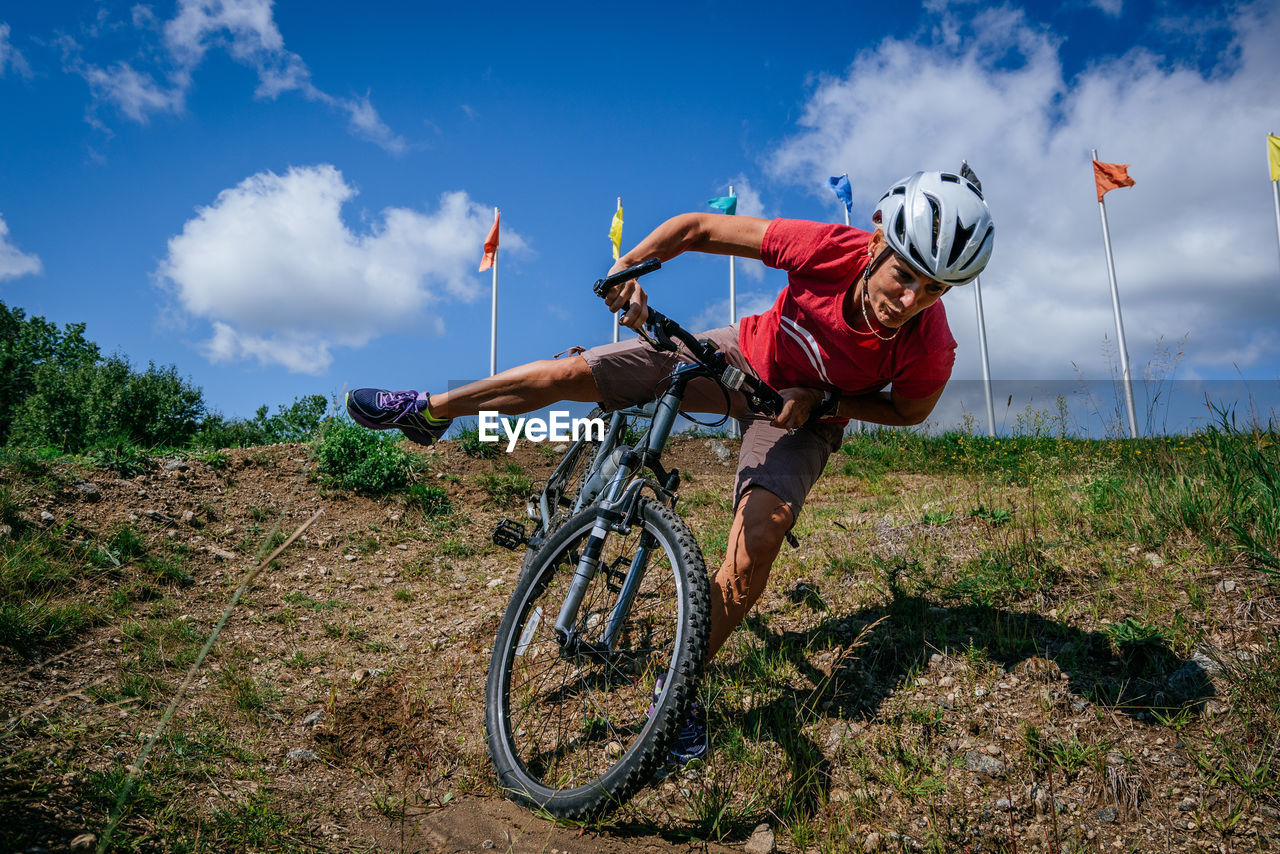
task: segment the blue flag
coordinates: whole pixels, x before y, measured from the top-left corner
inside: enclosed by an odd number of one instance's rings
[[[731,196],[719,197],[708,200],[709,205],[716,208],[729,215],[734,215],[736,212],[737,198],[736,194]]]
[[[828,182],[833,191],[843,203],[847,211],[851,214],[852,210],[852,193],[851,184],[847,175],[833,176],[829,178]]]

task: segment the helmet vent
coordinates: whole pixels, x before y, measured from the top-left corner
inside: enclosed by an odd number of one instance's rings
[[[961,221],[957,217],[955,229],[955,236],[947,263],[948,267],[954,266],[964,249],[968,245],[976,227],[976,224],[968,227],[964,226]]]
[[[939,252],[938,242],[940,227],[941,206],[937,200],[932,196],[925,196],[931,210],[932,227],[931,230],[931,253],[935,258]]]

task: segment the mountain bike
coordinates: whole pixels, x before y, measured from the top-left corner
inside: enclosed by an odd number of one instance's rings
[[[759,379],[730,365],[709,339],[700,339],[652,308],[640,336],[657,349],[675,353],[681,344],[691,361],[676,364],[657,400],[644,407],[613,412],[604,437],[573,443],[529,509],[536,522],[530,535],[519,522],[502,520],[493,541],[511,549],[528,549],[521,574],[497,632],[486,687],[486,730],[490,758],[508,798],[563,818],[580,819],[599,814],[626,801],[658,771],[685,720],[702,673],[709,635],[709,582],[701,550],[689,528],[676,511],[680,475],[660,460],[691,380],[707,376],[725,389],[741,391],[753,411],[770,416],[781,410],[782,398]],[[654,259],[594,283],[598,297],[619,283],[651,273],[662,265]]]

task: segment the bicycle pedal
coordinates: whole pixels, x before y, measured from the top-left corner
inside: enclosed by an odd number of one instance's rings
[[[528,543],[528,538],[524,525],[513,520],[503,519],[495,527],[492,537],[494,544],[510,550],[515,550]]]

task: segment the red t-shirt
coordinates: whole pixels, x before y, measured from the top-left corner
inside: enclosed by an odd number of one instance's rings
[[[891,383],[895,394],[908,399],[926,399],[945,385],[951,374],[956,343],[949,329],[941,300],[913,317],[890,342],[851,329],[842,315],[843,296],[865,270],[871,233],[845,226],[779,218],[769,224],[762,243],[762,260],[766,265],[788,271],[788,284],[769,311],[742,319],[738,338],[742,352],[759,377],[775,389],[798,387],[830,389],[852,396],[881,390]]]

